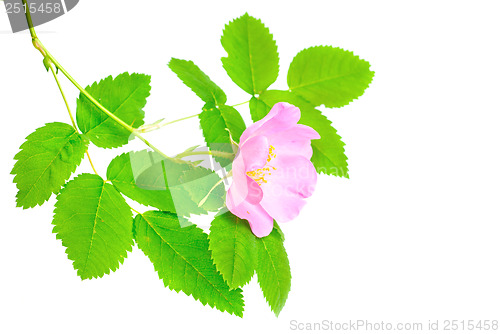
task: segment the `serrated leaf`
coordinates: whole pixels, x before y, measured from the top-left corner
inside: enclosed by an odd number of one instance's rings
[[[276,43],[268,29],[260,20],[245,14],[226,25],[220,42],[228,54],[228,57],[222,58],[223,67],[231,78],[238,86],[251,95],[259,94],[275,82],[278,76],[279,68],[279,57]]]
[[[42,204],[50,198],[52,194],[58,192],[80,163],[83,158],[88,145],[88,140],[76,132],[74,128],[65,123],[53,122],[39,128],[27,137],[25,142],[20,147],[21,151],[16,154],[14,158],[16,162],[10,174],[15,174],[14,181],[18,187],[17,200],[17,206],[26,209]]]
[[[211,258],[211,254],[208,248],[208,239],[206,234],[199,228],[194,225],[180,227],[188,224],[179,221],[184,219],[168,212],[150,211],[141,215],[137,215],[135,219],[136,240],[139,248],[148,256],[166,287],[177,292],[182,291],[187,295],[191,295],[201,303],[241,317],[244,304],[241,289],[230,290],[213,263]]]
[[[240,114],[235,108],[228,106],[216,106],[212,103],[207,103],[204,107],[202,112],[199,116],[201,129],[202,129],[205,140],[209,148],[214,151],[219,151],[227,153],[233,153],[233,146],[231,141],[231,137],[235,142],[239,142],[241,135],[246,128],[245,124]],[[232,161],[231,159],[223,157],[217,157],[216,155],[215,160],[223,166],[228,166]]]
[[[263,118],[267,115],[270,110],[270,107],[263,101],[262,100],[255,97],[252,97],[249,102],[249,107],[252,120],[255,122]]]
[[[57,198],[57,202],[55,206],[53,224],[53,232],[57,234],[57,239],[61,239],[70,260],[74,261],[73,265],[81,279],[97,278],[116,270],[132,248],[133,241],[132,236],[132,216],[131,211],[123,198],[110,184],[106,184],[102,178],[93,174],[82,174],[66,184]]]
[[[267,236],[256,240],[258,252],[258,257],[256,269],[259,284],[267,301],[275,315],[278,316],[285,304],[291,287],[291,271],[287,254],[283,244],[283,240],[281,235],[277,229],[275,229]]]
[[[257,256],[256,238],[250,229],[248,222],[234,215],[230,211],[215,217],[211,224],[209,237],[210,243],[210,249],[212,252],[212,257],[217,268],[231,288],[237,288],[248,283],[254,274]]]
[[[181,180],[182,188],[186,190],[189,194],[191,199],[203,209],[207,211],[217,211],[224,205],[225,199],[225,188],[219,175],[213,171],[200,166],[198,166],[182,172]]]
[[[322,113],[309,103],[299,96],[287,91],[269,90],[260,95],[259,99],[267,104],[269,110],[275,103],[282,102],[288,102],[298,107],[301,111],[301,118],[299,123],[312,127],[320,134],[321,138],[317,140],[312,140],[311,143],[313,150],[313,155],[311,159],[318,173],[323,173],[328,175],[332,175],[349,178],[348,169],[347,157],[344,152],[344,143],[338,134],[336,129],[331,126],[331,121],[326,118]],[[254,113],[251,117],[258,121],[257,116],[262,116]]]
[[[98,83],[96,82],[86,88],[87,92],[92,96],[109,111],[114,114],[123,121],[134,128],[137,128],[144,124],[144,111],[142,110],[146,104],[146,99],[150,94],[150,85],[151,77],[148,75],[133,73],[134,74],[123,73],[114,78],[109,76]],[[132,134],[99,109],[86,97],[81,93],[77,101],[77,111],[76,116],[78,126],[82,132],[86,134],[95,145],[104,148],[110,148],[119,147],[127,144]]]
[[[274,221],[274,223],[273,227],[280,235],[283,242],[285,241],[285,236],[283,232],[280,227],[276,221]]]
[[[206,103],[210,102],[216,105],[222,105],[226,103],[227,99],[225,93],[196,65],[191,61],[172,58],[167,66],[181,79],[183,83],[187,86],[199,97]]]
[[[315,106],[318,106],[323,104],[327,107],[340,107],[345,105],[362,95],[372,80],[374,72],[370,71],[370,63],[355,56],[352,52],[329,46],[315,46],[301,51],[296,55],[291,64],[288,73],[288,85],[291,91],[301,96]]]
[[[189,164],[179,160],[167,159],[154,152],[142,151],[125,153],[112,160],[107,169],[107,177],[118,190],[126,196],[141,204],[176,213],[181,216],[188,216],[191,214],[203,214],[207,212],[193,201],[190,195],[182,185],[181,178],[185,172],[194,168]]]

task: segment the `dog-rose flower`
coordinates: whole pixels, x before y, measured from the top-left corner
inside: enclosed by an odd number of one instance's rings
[[[239,149],[232,166],[233,179],[226,196],[226,203],[228,210],[238,217],[248,220],[252,231],[257,237],[264,237],[270,234],[273,228],[273,219],[280,223],[289,221],[295,218],[306,203],[305,198],[312,196],[317,180],[317,173],[310,160],[312,155],[311,140],[320,138],[319,134],[312,128],[298,123],[301,115],[298,107],[281,102],[276,104],[264,118],[256,122],[246,129],[241,136]]]

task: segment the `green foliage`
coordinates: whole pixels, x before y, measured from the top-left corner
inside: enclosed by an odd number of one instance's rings
[[[110,76],[87,87],[86,90],[92,96],[103,106],[127,124],[136,129],[143,124],[144,112],[142,110],[146,104],[146,99],[150,93],[150,83],[151,77],[147,75],[134,73],[132,74],[124,73],[119,75],[114,79]],[[77,109],[76,116],[78,126],[82,132],[88,136],[91,142],[100,147],[105,148],[110,148],[119,147],[128,143],[131,133],[99,109],[86,97],[81,93],[77,103]]]
[[[276,43],[273,38],[268,29],[260,20],[250,16],[246,14],[227,24],[221,38],[221,43],[228,54],[228,57],[222,58],[223,67],[231,78],[238,86],[251,95],[259,94],[270,86],[277,79],[279,70],[279,57]]]
[[[199,116],[201,126],[205,140],[209,148],[214,151],[219,151],[227,153],[233,153],[233,146],[231,141],[231,137],[235,142],[239,142],[239,139],[246,127],[242,118],[238,111],[232,107],[223,105],[224,106],[216,106],[212,103],[207,103],[204,107],[202,112]],[[223,157],[215,157],[216,161],[220,163],[223,166],[227,166],[232,162],[231,159]]]
[[[206,305],[241,317],[244,305],[241,287],[248,283],[256,272],[265,298],[277,317],[285,305],[291,286],[291,272],[284,244],[284,235],[275,221],[272,233],[263,238],[255,237],[246,221],[224,210],[226,189],[219,175],[212,170],[199,166],[204,160],[189,162],[179,158],[198,154],[193,146],[175,158],[166,157],[140,135],[174,122],[164,123],[160,120],[144,127],[144,108],[151,89],[149,75],[123,73],[114,78],[110,76],[85,88],[89,95],[82,93],[77,100],[76,118],[81,134],[66,123],[49,123],[30,134],[20,148],[12,173],[18,189],[17,206],[28,208],[43,204],[54,193],[58,193],[53,218],[54,232],[62,243],[79,276],[83,279],[99,277],[116,270],[132,248],[133,240],[150,260],[166,286],[177,292],[181,291]],[[228,56],[222,58],[223,67],[234,83],[251,95],[249,107],[253,122],[263,119],[277,102],[289,102],[301,110],[300,123],[314,128],[320,135],[320,139],[310,141],[313,149],[312,161],[318,173],[348,177],[348,168],[343,141],[317,106],[340,107],[361,96],[374,77],[368,62],[348,51],[330,46],[317,46],[301,50],[293,60],[288,71],[288,90],[267,90],[278,78],[279,56],[273,36],[260,20],[245,14],[226,25],[220,41]],[[199,118],[204,138],[211,152],[217,162],[228,171],[237,152],[239,140],[246,127],[240,113],[227,103],[225,92],[191,61],[172,58],[167,66],[205,103]],[[108,166],[106,182],[98,175],[82,174],[64,185],[81,161],[90,142],[101,148],[114,148],[126,145],[136,135],[157,152],[142,151],[125,153],[114,158]],[[220,211],[211,224],[210,237],[184,217]],[[138,214],[134,220],[122,194],[139,203],[160,210]],[[47,51],[43,64],[47,70],[57,63]]]
[[[265,102],[258,98],[254,97],[252,97],[249,102],[249,107],[251,116],[253,121],[256,122],[261,119],[265,117],[268,113],[270,111],[271,107],[266,104]]]
[[[317,46],[303,50],[296,55],[290,66],[287,79],[290,90],[299,95],[316,106],[323,104],[327,107],[340,107],[345,105],[362,95],[372,80],[374,72],[370,71],[370,63],[355,56],[352,52],[329,46]]]
[[[281,234],[278,229],[274,228],[272,232],[267,237],[257,239],[258,258],[256,270],[258,281],[265,297],[273,312],[278,316],[285,304],[291,287],[291,274],[288,257],[283,244],[283,239]]]
[[[110,185],[105,183],[101,177],[91,174],[82,174],[68,182],[57,197],[57,202],[55,206],[53,224],[53,232],[57,234],[57,239],[61,239],[70,260],[74,261],[73,265],[81,279],[97,278],[116,270],[127,255],[127,251],[131,251],[133,242],[132,235],[132,215],[130,209],[121,195]]]
[[[88,145],[88,140],[79,134],[69,125],[65,123],[53,122],[55,123],[49,123],[38,129],[27,137],[25,142],[20,147],[21,151],[15,155],[14,159],[17,160],[12,170],[11,174],[17,175],[13,178],[18,188],[17,199],[17,206],[24,209],[33,207],[42,204],[50,198],[52,194],[58,192],[80,163],[84,155]]]
[[[180,227],[186,225],[185,219],[168,212],[149,211],[141,215],[137,215],[135,219],[135,226],[136,240],[139,247],[151,261],[160,278],[164,281],[165,286],[177,292],[182,291],[187,295],[191,295],[202,303],[241,317],[244,304],[240,289],[231,290],[213,264],[208,247],[209,243],[207,235],[199,228],[194,225]]]
[[[210,102],[216,105],[221,105],[225,104],[227,99],[225,93],[204,73],[200,69],[200,68],[191,61],[172,58],[167,66],[181,79],[183,83],[187,86],[199,97],[206,103]]]
[[[313,155],[311,159],[318,173],[339,176],[348,178],[348,169],[347,158],[344,152],[344,143],[341,139],[336,130],[331,126],[331,122],[318,110],[313,106],[302,98],[292,93],[285,91],[276,91],[267,91],[260,95],[260,100],[268,105],[268,111],[276,102],[288,102],[298,107],[301,111],[301,118],[299,123],[312,127],[320,134],[321,138],[317,140],[312,140]],[[251,116],[256,120],[263,113],[259,113],[254,109]]]
[[[255,270],[257,254],[256,239],[251,230],[247,221],[235,216],[230,211],[215,217],[211,224],[209,239],[210,239],[210,248],[214,262],[229,286],[233,289],[244,285],[249,282],[253,275]]]
[[[227,98],[223,91],[205,74],[191,61],[172,58],[169,64],[170,69],[192,90],[206,103],[200,116],[200,125],[209,148],[214,151],[219,151],[227,153],[233,153],[233,148],[231,138],[237,143],[246,126],[241,116],[237,110],[230,106],[225,105]],[[223,166],[227,166],[231,164],[231,159],[223,157],[214,157]]]
[[[184,171],[180,179],[182,188],[188,192],[191,200],[198,204],[201,208],[207,211],[216,211],[224,206],[225,192],[225,188],[219,176],[211,170],[198,166]]]
[[[205,214],[207,209],[215,211],[223,205],[223,200],[216,197],[221,195],[221,190],[219,186],[202,207],[198,206],[199,201],[205,196],[213,185],[220,179],[216,174],[201,167],[196,167],[182,160],[163,157],[156,153],[144,150],[142,151],[125,153],[112,160],[107,171],[107,177],[118,190],[126,196],[141,204],[154,207],[160,210],[174,212],[181,216],[188,216],[192,214]],[[203,189],[206,193],[196,193],[196,189]],[[216,182],[210,184],[211,180]]]

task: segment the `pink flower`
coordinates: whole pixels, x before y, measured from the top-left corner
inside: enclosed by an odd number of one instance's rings
[[[311,196],[316,184],[317,178],[316,170],[310,160],[312,155],[311,139],[320,139],[319,135],[313,128],[303,125],[297,124],[300,118],[300,109],[287,103],[277,103],[263,119],[253,124],[244,131],[240,139],[239,151],[232,165],[233,181],[227,193],[226,204],[229,210],[235,215],[249,222],[252,232],[258,237],[264,237],[270,234],[273,228],[273,219],[280,223],[289,221],[295,218],[306,203],[305,198]]]

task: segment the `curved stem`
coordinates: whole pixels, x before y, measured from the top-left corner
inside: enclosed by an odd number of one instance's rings
[[[89,150],[86,150],[86,154],[87,156],[91,166],[93,170],[96,175],[99,175],[96,170],[93,163],[88,151]]]
[[[98,108],[107,115],[114,120],[124,128],[133,134],[142,141],[148,146],[155,151],[165,157],[169,157],[161,151],[144,138],[140,133],[133,128],[103,106],[93,97],[80,85],[76,81],[48,51],[38,39],[36,38],[34,43],[43,50],[42,54],[44,54],[68,79],[81,93],[85,96]]]
[[[148,146],[155,151],[161,155],[168,158],[168,156],[166,155],[157,148],[150,143],[143,137],[133,128],[103,106],[82,87],[68,72],[50,53],[44,46],[38,38],[34,29],[29,8],[28,0],[22,0],[27,9],[25,13],[30,31],[34,47],[41,52],[44,57],[49,59],[50,62],[55,65],[78,90],[85,96],[98,108],[108,116],[114,120],[124,128],[133,134],[142,141]]]
[[[198,203],[198,207],[199,207],[203,206],[208,199],[211,194],[214,190],[218,186],[224,181],[224,179],[220,179],[209,191],[205,197]]]
[[[74,129],[75,129],[76,132],[79,132],[74,119],[72,115],[71,110],[67,101],[66,97],[59,81],[57,77],[56,71],[52,63],[49,63],[49,67],[52,73],[57,84],[61,94],[64,101],[69,115]]]
[[[222,178],[212,187],[204,198],[198,203],[198,207],[201,207],[208,199],[211,194],[219,185],[230,177],[232,177],[232,169],[226,176]]]
[[[103,106],[92,96],[69,74],[66,70],[50,53],[43,45],[37,37],[35,40],[36,45],[43,50],[43,54],[59,69],[78,90],[86,97],[98,108],[108,116],[114,120],[130,132],[133,133],[135,132],[135,129],[126,123],[114,114],[108,110]]]

